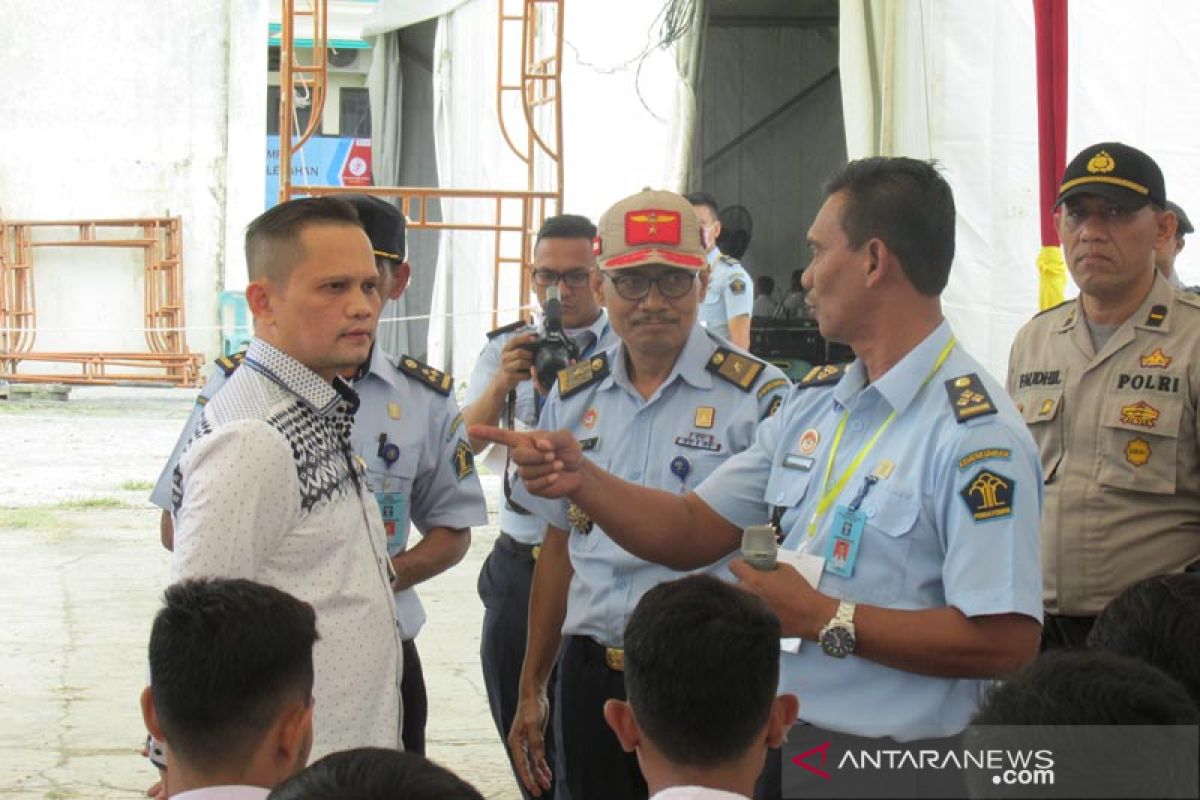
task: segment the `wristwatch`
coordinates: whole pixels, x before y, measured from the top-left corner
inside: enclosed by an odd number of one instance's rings
[[[856,644],[855,631],[853,620],[856,604],[844,600],[839,603],[835,614],[827,624],[820,630],[819,640],[823,650],[827,655],[837,658],[843,658],[854,652]]]

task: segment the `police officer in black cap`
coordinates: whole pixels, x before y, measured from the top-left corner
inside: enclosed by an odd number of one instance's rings
[[[1115,141],[1086,147],[1067,166],[1056,203],[1058,230],[1066,262],[1081,295],[1034,317],[1017,335],[1010,357],[1007,387],[1040,449],[1045,484],[1042,520],[1044,647],[1081,646],[1097,614],[1122,590],[1146,577],[1179,571],[1200,557],[1200,442],[1197,435],[1197,402],[1200,386],[1200,296],[1175,289],[1155,268],[1155,251],[1175,244],[1178,216],[1168,210],[1163,172],[1147,153]]]

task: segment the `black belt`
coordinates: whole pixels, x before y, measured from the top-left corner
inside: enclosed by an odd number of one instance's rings
[[[622,648],[607,647],[586,636],[570,636],[571,641],[579,646],[582,650],[585,662],[594,663],[601,663],[611,670],[624,672],[624,652]]]
[[[517,540],[507,533],[501,532],[497,538],[495,544],[497,548],[516,555],[528,558],[531,561],[536,561],[541,551],[541,545],[527,544]]]

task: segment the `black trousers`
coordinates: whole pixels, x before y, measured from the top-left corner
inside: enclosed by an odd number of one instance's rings
[[[402,641],[403,665],[403,672],[401,684],[402,718],[402,741],[406,751],[421,755],[425,755],[425,732],[428,714],[428,701],[422,666],[414,640]]]
[[[1041,645],[1041,651],[1044,652],[1055,649],[1075,649],[1085,647],[1087,637],[1094,624],[1096,617],[1092,616],[1066,616],[1047,613],[1044,616]]]
[[[604,648],[587,637],[573,636],[568,638],[560,655],[557,705],[560,723],[559,738],[565,782],[572,800],[646,800],[649,792],[635,754],[625,752],[603,717],[603,706],[607,699],[626,700],[623,673],[607,667]]]
[[[480,572],[477,589],[485,608],[480,645],[482,670],[491,714],[511,765],[512,759],[507,746],[507,737],[512,725],[519,697],[519,679],[526,647],[529,600],[535,559],[532,546],[524,545],[501,533]],[[551,714],[545,737],[546,759],[556,773],[553,696],[551,691]],[[555,794],[552,790],[539,796],[552,799]],[[518,780],[523,797],[531,797]]]

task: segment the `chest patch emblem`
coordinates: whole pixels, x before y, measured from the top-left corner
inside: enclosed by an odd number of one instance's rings
[[[1121,423],[1153,429],[1160,415],[1158,410],[1145,401],[1139,401],[1121,408]]]
[[[1125,458],[1131,464],[1137,467],[1142,466],[1148,462],[1152,451],[1148,442],[1140,438],[1134,438],[1129,441],[1125,448]]]
[[[1169,366],[1173,359],[1165,354],[1160,346],[1150,353],[1140,358],[1140,365],[1144,368],[1165,368]]]

